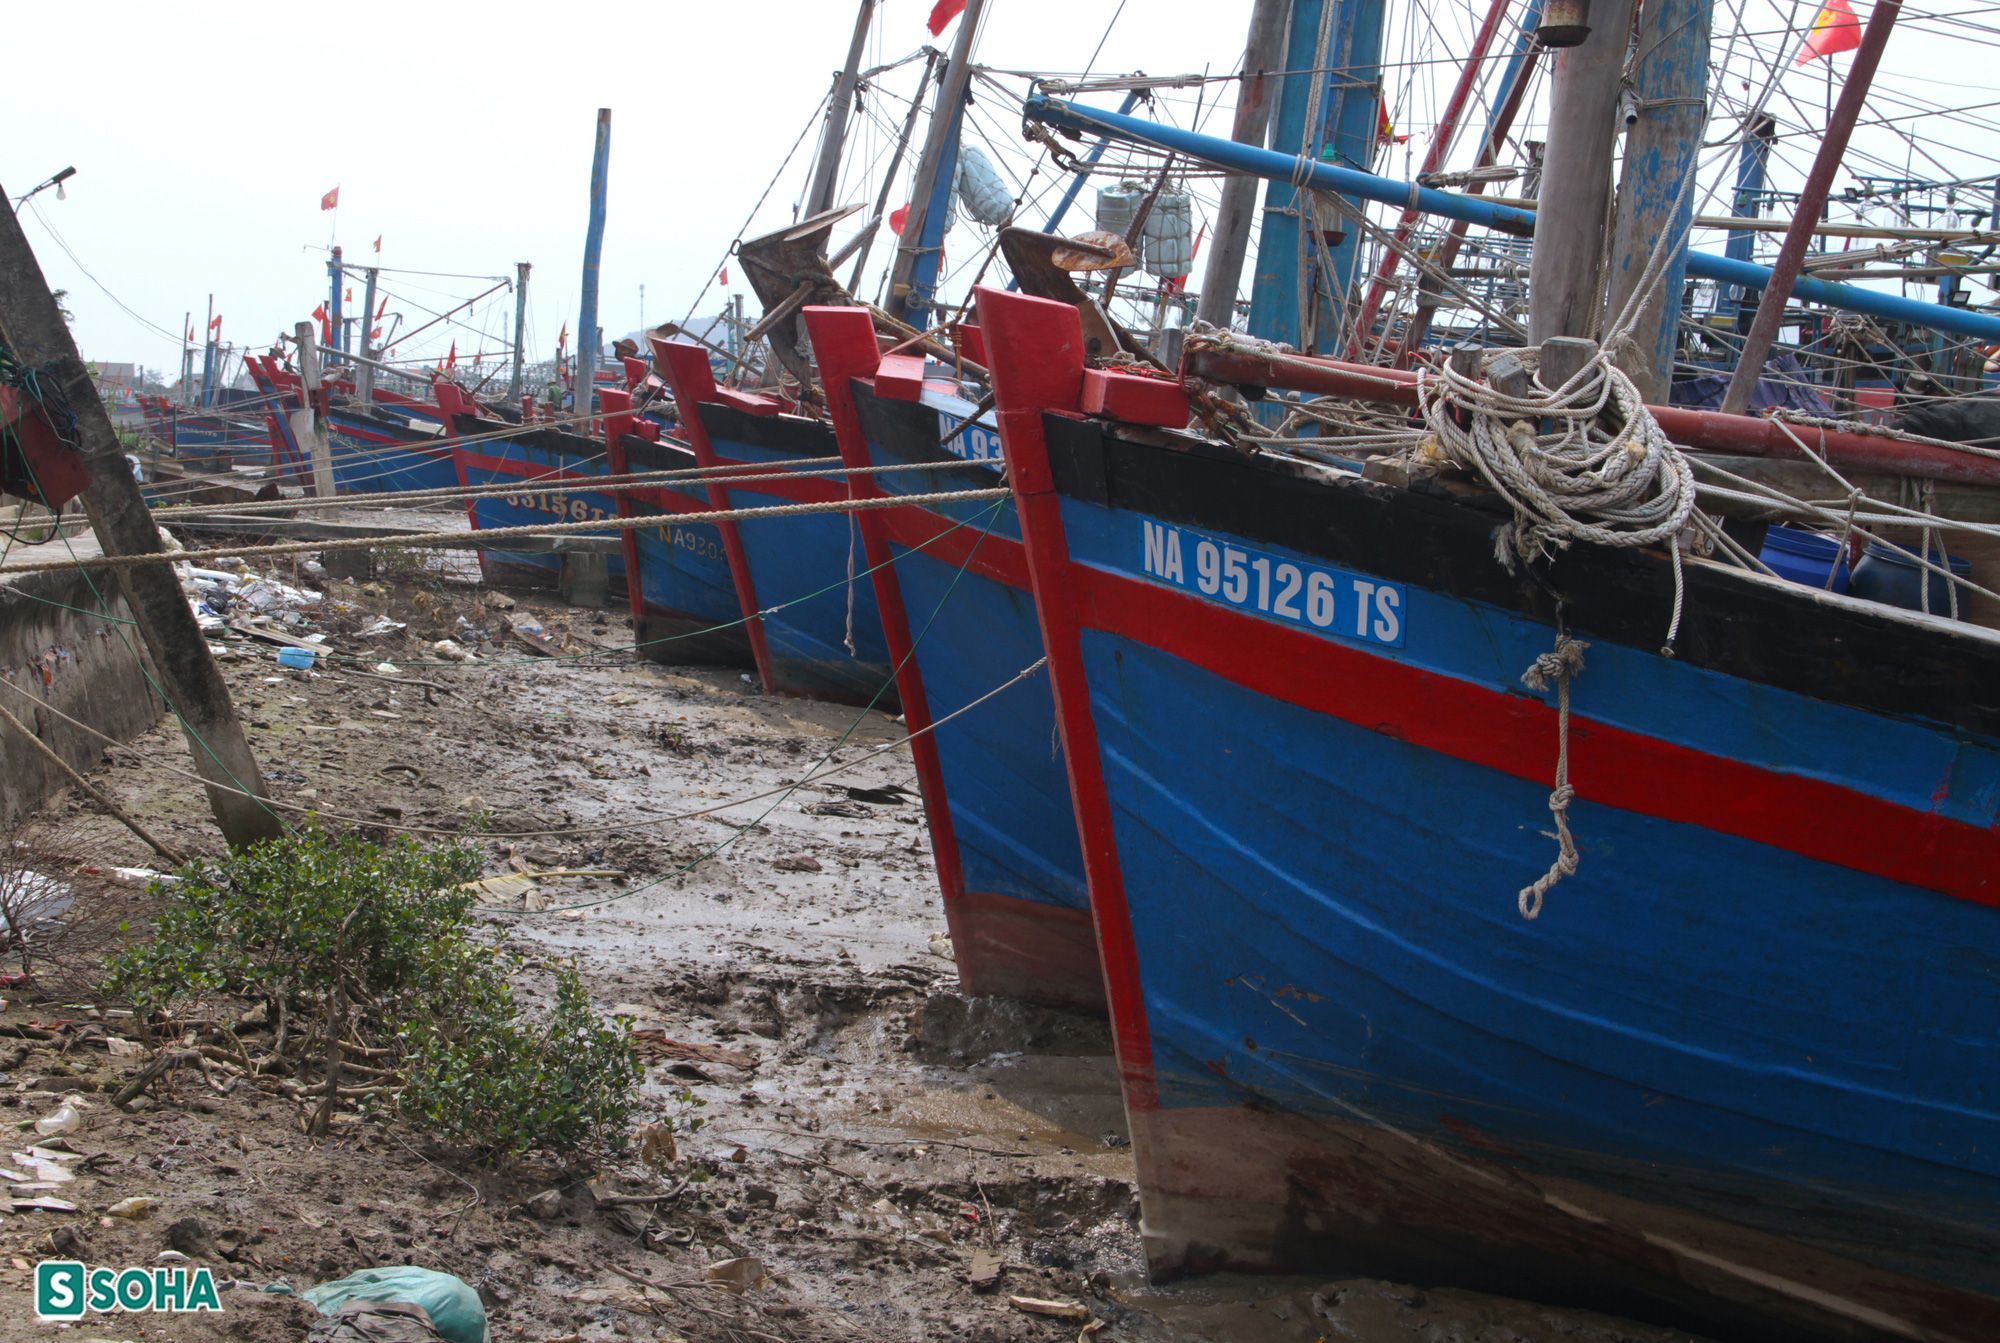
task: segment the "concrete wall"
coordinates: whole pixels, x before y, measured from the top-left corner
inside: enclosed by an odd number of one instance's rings
[[[100,609],[89,581],[77,571],[15,574],[0,584],[0,678],[28,694],[0,687],[0,702],[65,760],[87,776],[101,761],[105,743],[49,712],[52,707],[122,742],[132,739],[158,721],[165,708],[141,673],[140,642],[135,628],[90,613]],[[0,719],[0,825],[10,824],[68,785],[69,781],[10,725]],[[113,578],[101,572],[92,576],[109,600],[108,614],[120,621],[130,616]]]

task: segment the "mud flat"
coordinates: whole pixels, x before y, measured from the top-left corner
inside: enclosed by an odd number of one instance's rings
[[[279,669],[271,648],[242,640],[226,671],[277,799],[370,828],[458,829],[482,814],[493,830],[554,832],[486,843],[492,872],[585,868],[621,876],[551,880],[484,912],[492,938],[527,958],[521,989],[546,994],[551,965],[574,962],[603,1012],[631,1017],[647,1044],[647,1115],[701,1118],[664,1175],[633,1160],[601,1171],[537,1163],[499,1173],[476,1167],[394,1125],[344,1122],[325,1143],[303,1139],[295,1105],[245,1086],[219,1090],[190,1068],[169,1076],[164,1098],[121,1113],[106,1095],[133,1067],[100,1038],[117,1027],[80,998],[11,1003],[0,1017],[0,1122],[35,1119],[68,1092],[87,1106],[75,1147],[91,1156],[62,1194],[78,1212],[24,1212],[0,1221],[0,1336],[38,1338],[23,1266],[52,1253],[120,1266],[182,1252],[239,1281],[221,1320],[158,1316],[144,1323],[148,1340],[300,1340],[314,1315],[302,1301],[251,1289],[279,1281],[300,1289],[369,1266],[408,1262],[457,1273],[486,1297],[494,1340],[1114,1339],[1256,1343],[1318,1339],[1661,1343],[1688,1335],[1470,1294],[1385,1283],[1218,1278],[1153,1290],[1143,1283],[1132,1159],[1103,1021],[958,995],[902,726],[878,713],[762,696],[738,673],[633,662],[620,617],[406,576],[406,582],[327,588],[345,611],[323,622],[332,647],[394,666],[373,676]],[[193,853],[219,849],[170,722],[111,752],[95,778],[148,825]],[[111,820],[59,794],[42,815],[98,866],[146,866],[150,854]],[[440,664],[430,645],[458,629],[497,630],[503,620],[539,624],[552,658],[495,638],[477,661]],[[707,1285],[711,1266],[755,1259],[741,1295]],[[146,1220],[111,1218],[102,1209],[134,1195],[160,1200]],[[798,784],[819,759],[851,760],[880,751],[839,776]],[[362,639],[356,632],[386,613],[407,629]],[[1015,1299],[1055,1303],[1063,1314],[1029,1313]],[[83,1331],[124,1337],[110,1317]]]

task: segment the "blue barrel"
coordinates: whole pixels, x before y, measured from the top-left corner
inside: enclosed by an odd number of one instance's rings
[[[1923,569],[1912,555],[1872,542],[1852,573],[1852,595],[1912,610],[1922,610],[1922,583],[1927,576],[1930,614],[1949,616],[1952,609],[1948,583],[1942,575]],[[1954,556],[1949,559],[1950,570],[1957,577],[1970,577],[1971,561]],[[1961,615],[1970,594],[1961,588],[1957,596]],[[1933,564],[1943,564],[1946,557],[1933,550],[1928,557]]]
[[[1850,577],[1840,541],[1827,536],[1773,525],[1769,529],[1759,558],[1775,572],[1786,580],[1825,590],[1829,569],[1834,569],[1834,580],[1830,590],[1835,593],[1848,593]]]

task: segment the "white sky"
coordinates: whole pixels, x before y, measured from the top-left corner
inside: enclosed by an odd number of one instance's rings
[[[84,357],[178,370],[182,314],[200,323],[211,291],[226,339],[265,347],[326,297],[324,261],[334,215],[319,211],[321,194],[339,185],[338,239],[349,262],[370,262],[380,233],[382,266],[499,276],[532,261],[529,354],[546,358],[565,319],[575,332],[596,108],[613,108],[610,191],[599,316],[608,338],[638,326],[641,283],[651,324],[721,304],[706,280],[845,59],[856,7],[847,0],[759,0],[754,4],[600,2],[577,8],[503,0],[478,6],[368,0],[333,7],[109,2],[85,7],[11,6],[7,21],[8,72],[0,87],[0,186],[17,196],[68,164],[78,168],[63,202],[47,191],[34,204],[104,286],[166,336],[125,314],[61,251],[32,210],[21,218],[52,285],[67,289]],[[1239,57],[1250,0],[1131,0],[1099,67],[1120,70],[1231,69]],[[1104,33],[1118,0],[991,0],[979,59],[997,67],[1080,70]],[[933,0],[883,0],[870,50],[891,61],[931,41],[925,26]],[[397,277],[397,292],[436,311],[485,287],[470,281]],[[789,219],[790,195],[781,187],[766,214],[773,227]],[[994,120],[1018,129],[1018,113],[994,100]],[[811,136],[793,166],[791,195],[813,145]],[[414,324],[427,319],[411,305],[390,303]]]
[[[532,261],[528,355],[546,359],[564,322],[575,330],[594,117],[599,105],[615,112],[599,323],[613,337],[647,322],[720,308],[712,273],[801,130],[812,129],[748,233],[788,223],[812,156],[819,104],[845,52],[854,16],[853,0],[764,0],[752,5],[598,3],[577,14],[508,0],[477,7],[365,1],[325,10],[113,3],[87,10],[25,6],[8,15],[9,74],[0,84],[0,186],[16,196],[67,164],[78,168],[63,202],[47,191],[21,217],[52,284],[68,291],[84,356],[177,371],[184,312],[199,330],[211,291],[228,341],[264,348],[326,298],[325,253],[337,216],[319,211],[320,195],[339,185],[338,239],[350,264],[379,260],[381,266],[497,277]],[[1917,143],[1865,124],[1849,157],[1850,171],[1901,169],[1932,176],[1993,171],[2000,138],[2000,45],[1995,8],[1912,0],[1887,55],[1870,112],[1888,117],[1927,105],[1981,108],[1966,116],[1905,121]],[[1104,41],[1120,0],[991,0],[977,59],[990,68],[1080,72],[1103,39],[1095,73],[1234,71],[1251,0],[1131,0]],[[1483,5],[1482,0],[1393,0],[1383,58],[1398,130],[1418,133],[1376,165],[1392,178],[1410,174]],[[1726,139],[1745,75],[1759,79],[1787,26],[1809,25],[1819,0],[1717,0],[1714,141]],[[1827,67],[1786,67],[1773,186],[1795,190],[1815,147]],[[893,72],[854,126],[844,200],[867,200],[917,67]],[[975,142],[991,148],[1014,186],[1033,160],[1013,101],[975,84]],[[882,0],[867,63],[891,62],[923,46],[932,0]],[[390,276],[383,281],[407,329],[487,286],[478,280]],[[1160,116],[1226,136],[1233,89],[1164,93]],[[474,330],[441,328],[400,351],[405,358],[482,344]],[[980,257],[963,221],[946,242],[955,294]],[[502,292],[474,318],[494,351],[511,327],[511,297]],[[1447,167],[1468,162],[1485,116],[1472,114]],[[1705,170],[1733,179],[1733,150],[1717,146]],[[1725,48],[1738,15],[1754,41]],[[1045,198],[1053,179],[1045,162],[1029,188]],[[872,273],[893,245],[886,231],[875,242]],[[1198,214],[1213,195],[1213,179],[1195,184]],[[1533,134],[1541,112],[1531,104],[1516,133]],[[1088,192],[1067,230],[1089,227]],[[50,223],[103,289],[50,236]],[[1694,245],[1719,251],[1721,238],[1704,233]],[[1022,211],[1039,228],[1046,203]]]

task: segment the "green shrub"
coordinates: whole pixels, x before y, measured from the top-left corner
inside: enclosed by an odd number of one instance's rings
[[[306,1083],[301,1100],[323,1093],[332,1022],[340,1036],[391,1051],[367,1061],[392,1073],[368,1102],[378,1111],[388,1101],[416,1126],[499,1159],[540,1148],[565,1153],[619,1146],[642,1074],[624,1024],[607,1025],[592,1015],[581,979],[572,968],[558,972],[556,1002],[546,1015],[522,1015],[504,976],[514,962],[471,938],[480,853],[464,842],[426,848],[405,838],[382,846],[311,826],[215,862],[191,864],[152,891],[162,903],[150,941],[132,946],[114,961],[106,988],[147,1015],[182,1002],[224,995],[263,1000],[276,1033],[270,1049],[286,1060],[284,1070],[317,1065],[321,1079]]]
[[[446,1141],[475,1147],[498,1157],[541,1148],[563,1153],[622,1148],[636,1087],[644,1077],[622,1020],[607,1024],[591,1013],[586,992],[574,968],[558,969],[555,1004],[546,1014],[532,1019],[514,1015],[511,1002],[459,1013],[448,1027],[435,1021],[407,1027],[402,1035],[408,1063],[400,1107],[410,1120]]]

